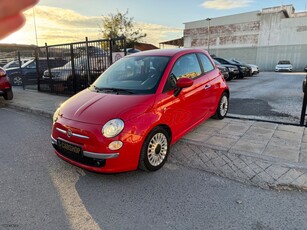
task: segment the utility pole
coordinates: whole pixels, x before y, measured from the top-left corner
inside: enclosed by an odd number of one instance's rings
[[[34,7],[33,6],[33,12],[34,24],[35,34],[36,44],[38,47],[38,38],[37,33],[36,20]]]
[[[208,21],[208,53],[210,53],[210,24],[211,18],[206,18],[206,21]]]

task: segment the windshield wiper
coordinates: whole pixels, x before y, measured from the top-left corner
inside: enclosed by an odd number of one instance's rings
[[[107,93],[109,92],[113,92],[117,94],[133,94],[135,93],[131,91],[126,89],[112,88],[100,88],[96,86],[94,86],[95,90],[99,92],[103,92]]]

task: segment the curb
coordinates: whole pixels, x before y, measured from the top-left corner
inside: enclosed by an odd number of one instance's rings
[[[307,190],[307,167],[305,164],[282,161],[278,158],[270,157],[259,157],[248,154],[236,153],[220,150],[204,145],[196,144],[183,138],[172,147],[169,159],[170,162],[184,166],[216,174],[216,175],[251,185],[258,186],[264,189],[291,190]]]
[[[26,112],[38,115],[41,115],[48,118],[52,118],[53,116],[54,115],[50,112],[43,110],[35,108],[29,108],[21,105],[9,103],[5,103],[5,106],[9,108],[15,109],[17,110]]]

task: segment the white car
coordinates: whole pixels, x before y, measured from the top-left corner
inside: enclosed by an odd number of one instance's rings
[[[260,71],[259,67],[257,65],[251,64],[246,64],[249,65],[251,67],[252,71],[252,75],[258,74]]]
[[[275,72],[284,71],[292,72],[293,67],[290,61],[286,60],[281,60],[283,61],[279,61],[275,68]]]

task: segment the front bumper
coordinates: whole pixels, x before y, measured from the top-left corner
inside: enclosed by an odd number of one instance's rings
[[[62,159],[72,164],[90,171],[102,173],[113,173],[136,170],[138,165],[142,142],[143,140],[141,136],[131,134],[123,133],[114,138],[106,138],[101,135],[101,126],[97,125],[81,123],[61,118],[61,122],[56,122],[53,126],[51,138],[52,144],[55,149],[55,153]],[[58,140],[64,142],[81,149],[82,154],[75,154],[75,153],[62,148],[58,144]],[[119,140],[123,142],[123,147],[116,151],[113,151],[108,148],[109,143],[116,140]],[[68,137],[67,132],[69,130],[74,134]]]

